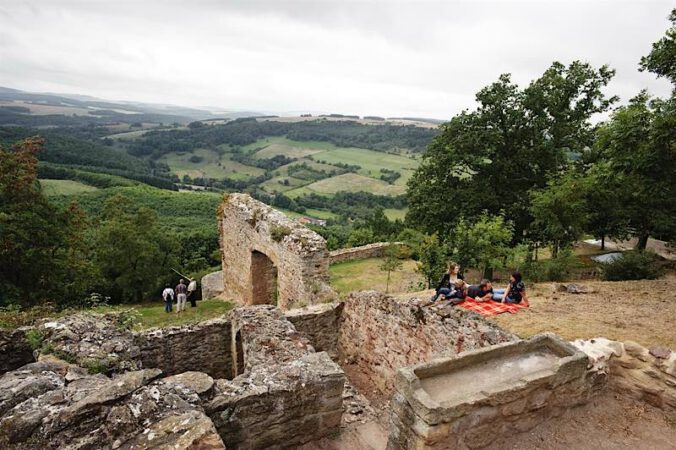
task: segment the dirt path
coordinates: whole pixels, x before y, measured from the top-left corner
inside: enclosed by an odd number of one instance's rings
[[[518,434],[495,442],[486,450],[529,449],[568,450],[603,450],[608,449],[667,450],[676,448],[676,414],[669,414],[645,404],[626,399],[610,392],[598,396],[586,405],[565,411],[560,417],[540,425],[529,432]]]
[[[503,314],[489,318],[505,328],[525,338],[541,332],[549,331],[554,332],[569,340],[602,336],[619,341],[631,340],[648,347],[662,345],[676,350],[676,276],[672,274],[660,280],[648,280],[617,282],[585,281],[579,283],[593,288],[595,292],[588,294],[572,294],[555,292],[556,283],[542,283],[534,285],[529,293],[531,307],[516,314]]]

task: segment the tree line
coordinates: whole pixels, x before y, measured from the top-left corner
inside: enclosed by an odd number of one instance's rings
[[[424,155],[420,166],[408,183],[409,210],[406,221],[436,240],[451,254],[460,255],[477,249],[458,249],[467,234],[475,233],[474,240],[497,241],[485,247],[511,248],[522,243],[532,252],[543,246],[550,246],[554,258],[587,233],[600,239],[638,237],[637,250],[645,249],[649,236],[673,242],[676,237],[676,101],[673,90],[669,99],[657,98],[642,90],[625,105],[612,109],[618,98],[607,96],[603,91],[616,72],[605,65],[597,68],[577,60],[568,65],[555,62],[540,77],[524,87],[518,86],[507,73],[476,94],[478,108],[461,112],[445,124]],[[675,9],[670,16],[672,24],[665,37],[653,45],[652,52],[640,61],[639,68],[668,79],[676,87],[676,59],[676,13]],[[505,265],[507,254],[503,252],[485,268]],[[608,120],[595,124],[593,118],[610,112]]]

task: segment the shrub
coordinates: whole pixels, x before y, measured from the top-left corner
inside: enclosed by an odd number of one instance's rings
[[[44,338],[44,334],[38,330],[34,329],[30,329],[25,335],[25,339],[29,346],[34,350],[41,348],[43,344]]]
[[[141,320],[141,315],[135,308],[131,308],[126,310],[122,311],[117,314],[117,325],[120,329],[127,330],[131,329]]]
[[[619,257],[607,263],[601,263],[601,267],[603,272],[603,279],[607,281],[637,280],[642,279],[656,279],[663,275],[664,271],[659,262],[659,258],[656,254],[646,251],[630,251],[624,253]]]
[[[43,305],[22,309],[19,305],[10,305],[0,308],[0,328],[14,329],[23,326],[29,326],[34,324],[37,320],[54,315],[57,311],[52,304],[47,303]]]
[[[279,242],[283,240],[287,236],[291,234],[291,230],[284,226],[272,225],[270,229],[270,233],[271,237],[275,242]]]
[[[581,262],[573,253],[570,249],[559,251],[558,257],[547,260],[537,261],[529,260],[525,262],[523,272],[526,278],[534,282],[551,281],[563,281],[569,278],[573,270],[582,266]]]

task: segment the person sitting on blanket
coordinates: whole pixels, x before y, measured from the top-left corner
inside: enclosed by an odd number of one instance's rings
[[[525,300],[526,304],[528,301],[525,286],[522,280],[522,275],[518,272],[513,272],[510,278],[510,282],[505,290],[495,289],[493,292],[493,300],[498,302],[518,304]]]
[[[477,285],[470,285],[467,290],[467,297],[473,298],[475,300],[481,302],[491,300],[493,299],[493,291],[492,284],[488,279],[484,279]]]
[[[431,299],[431,301],[437,300],[440,295],[444,295],[445,298],[449,298],[449,296],[454,289],[456,283],[463,280],[463,276],[460,272],[460,266],[454,262],[450,262],[448,266],[448,270],[443,276],[441,280],[436,289],[435,293]]]

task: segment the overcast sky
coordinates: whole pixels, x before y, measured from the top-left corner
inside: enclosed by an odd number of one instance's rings
[[[552,61],[569,62],[578,58],[596,65],[608,64],[618,71],[608,91],[625,101],[644,87],[663,97],[671,91],[667,82],[637,71],[638,61],[665,32],[673,1],[441,1],[252,1],[122,1],[0,0],[0,86],[32,91],[87,94],[113,100],[125,100],[270,112],[327,112],[447,118],[464,109],[474,107],[474,93],[506,71],[512,73],[515,80],[524,84],[541,74]]]

